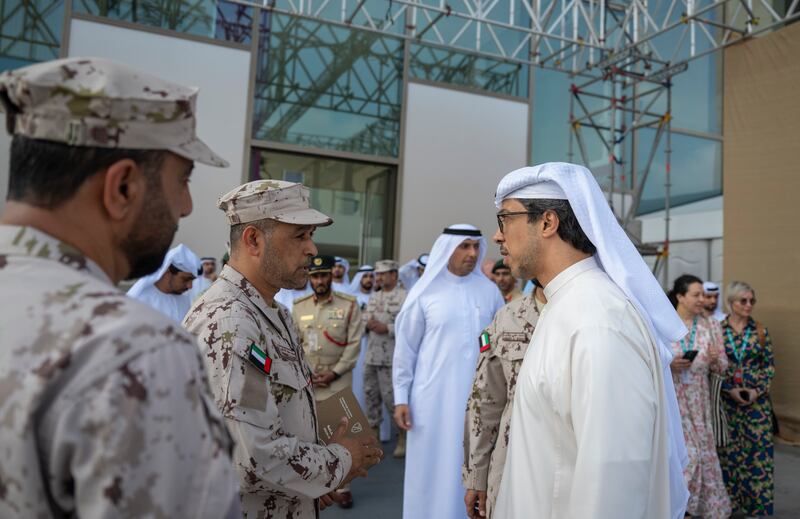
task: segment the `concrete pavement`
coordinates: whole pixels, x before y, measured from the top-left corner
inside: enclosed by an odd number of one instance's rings
[[[388,457],[371,471],[368,478],[355,480],[352,484],[355,506],[352,510],[343,510],[335,507],[322,512],[322,519],[401,519],[404,460],[396,460],[390,456],[395,444],[383,444]],[[800,447],[776,444],[775,476],[776,482],[775,499],[776,509],[773,519],[800,519]]]

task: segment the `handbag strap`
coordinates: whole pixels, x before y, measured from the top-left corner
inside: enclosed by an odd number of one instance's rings
[[[765,347],[766,338],[766,334],[765,329],[763,325],[760,321],[755,321],[757,332],[758,340],[759,344],[762,348]]]

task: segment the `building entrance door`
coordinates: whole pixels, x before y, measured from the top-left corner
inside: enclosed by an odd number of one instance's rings
[[[314,240],[321,253],[344,257],[354,266],[361,264],[373,264],[378,260],[392,257],[396,172],[396,167],[392,165],[361,162],[343,159],[260,149],[254,149],[252,154],[250,180],[269,179],[301,182],[311,189],[311,203],[313,207],[333,217],[334,225],[316,230]]]

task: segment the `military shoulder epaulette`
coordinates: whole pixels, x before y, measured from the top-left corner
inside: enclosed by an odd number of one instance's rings
[[[357,302],[357,298],[354,296],[342,292],[334,291],[333,294],[343,299],[353,302]]]
[[[310,298],[313,297],[314,294],[312,293],[295,299],[293,302],[293,304],[297,304]]]

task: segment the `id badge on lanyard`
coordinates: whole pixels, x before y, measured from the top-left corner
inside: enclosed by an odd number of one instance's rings
[[[741,387],[743,384],[743,371],[741,367],[740,367],[735,370],[733,377],[735,385]]]

